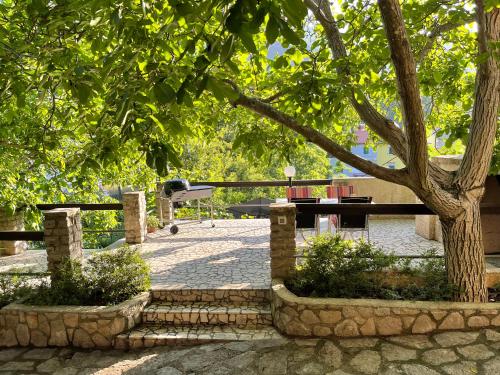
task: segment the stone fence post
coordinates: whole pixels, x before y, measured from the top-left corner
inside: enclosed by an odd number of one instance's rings
[[[17,211],[10,215],[5,209],[0,208],[0,231],[24,231],[24,211]],[[14,255],[23,253],[27,248],[27,242],[23,241],[0,241],[0,255]]]
[[[123,194],[123,200],[124,222],[126,243],[133,244],[139,244],[145,241],[147,230],[147,217],[145,193],[142,191],[137,192],[128,192]]]
[[[162,196],[161,193],[163,189],[163,184],[158,183],[156,193],[156,212],[161,226],[167,225],[173,222],[173,208],[171,200]]]
[[[80,217],[80,208],[59,208],[44,212],[44,240],[46,247],[48,265],[48,269],[51,273],[52,278],[56,275],[62,263],[69,260],[83,262],[82,241],[82,229]]]
[[[295,225],[296,217],[296,206],[292,203],[274,203],[270,205],[270,218],[271,226],[270,245],[271,267],[271,277],[286,279],[290,277],[295,265],[296,243],[295,239],[296,235]]]

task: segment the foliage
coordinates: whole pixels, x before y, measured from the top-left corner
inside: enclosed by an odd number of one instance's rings
[[[0,308],[11,303],[24,298],[30,293],[33,287],[33,281],[32,277],[28,277],[20,275],[12,274],[0,274]]]
[[[150,214],[147,217],[147,227],[150,228],[159,228],[160,224],[160,222],[156,215]]]
[[[236,97],[228,79],[257,97],[270,98],[270,103],[346,146],[350,144],[359,121],[345,99],[350,97],[347,86],[336,70],[343,61],[332,60],[321,27],[309,16],[303,1],[252,0],[194,1],[159,1],[139,2],[127,0],[116,3],[91,0],[15,2],[8,0],[1,3],[0,78],[5,89],[0,92],[1,134],[9,161],[14,161],[13,150],[20,150],[25,170],[31,171],[29,181],[7,169],[13,184],[43,186],[47,193],[60,194],[55,178],[61,183],[102,170],[133,174],[129,167],[138,166],[149,174],[146,164],[163,177],[184,162],[179,156],[189,153],[188,139],[207,140],[219,133],[221,125],[233,127],[232,145],[257,158],[278,152],[284,155],[305,143],[305,139],[259,116],[250,116],[244,110],[227,106],[225,100]],[[423,95],[430,99],[426,110],[429,126],[428,135],[441,134],[449,139],[440,153],[458,152],[467,140],[471,109],[476,57],[476,33],[470,22],[473,6],[471,1],[444,3],[433,1],[404,4],[403,13],[414,53],[420,57],[437,25],[458,25],[436,36],[436,41],[420,59],[418,74]],[[403,116],[398,108],[394,69],[388,62],[390,58],[380,16],[375,2],[343,1],[333,5],[343,37],[350,49],[347,59],[352,71],[349,84],[355,87],[357,93],[369,92],[378,109],[400,123]],[[4,199],[13,200],[11,191]],[[45,177],[52,174],[51,184]]]
[[[123,229],[123,211],[105,210],[107,211],[81,211],[81,217],[82,227],[84,231],[95,231],[118,230]],[[124,233],[116,232],[85,232],[83,235],[83,248],[88,249],[97,249],[106,247],[124,236]],[[109,197],[103,197],[101,203],[116,203],[117,201]]]
[[[369,243],[362,241],[355,242],[342,240],[340,236],[325,235],[317,237],[306,251],[302,266],[298,266],[295,275],[285,282],[291,291],[301,296],[344,298],[371,298],[417,300],[450,300],[458,290],[448,283],[443,259],[426,259],[413,266],[409,260],[401,262],[397,260],[396,256],[386,254]],[[400,282],[393,284],[387,281],[387,271],[396,278],[401,277]],[[430,250],[423,256],[436,256],[436,250]]]
[[[411,300],[429,300],[433,301],[442,300],[451,300],[458,291],[456,287],[448,283],[447,279],[447,275],[445,267],[445,261],[443,257],[437,257],[437,249],[430,249],[422,254],[425,260],[419,261],[416,265],[412,265],[408,260],[405,264],[399,264],[397,268],[403,275],[408,275],[414,280],[418,280],[418,282],[409,283],[402,288],[398,288],[397,291],[402,299]]]
[[[306,250],[304,262],[297,270],[297,275],[288,283],[293,292],[297,290],[312,296],[357,298],[368,295],[376,295],[382,287],[383,279],[376,275],[396,262],[395,258],[384,254],[381,250],[377,249],[372,245],[363,241],[357,242],[345,241],[338,235],[326,235],[316,237],[310,247]]]
[[[57,277],[51,284],[44,282],[38,287],[32,289],[26,302],[38,305],[110,305],[122,302],[150,288],[149,267],[141,257],[138,251],[127,246],[113,251],[105,251],[94,253],[90,259],[83,265],[73,262],[63,264],[58,272]]]

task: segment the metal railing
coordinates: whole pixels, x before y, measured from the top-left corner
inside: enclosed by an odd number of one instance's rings
[[[60,208],[80,208],[81,211],[92,211],[115,210],[123,210],[123,203],[57,203],[55,204],[35,204],[36,208],[43,211],[46,210],[50,210]],[[44,241],[44,231],[0,231],[0,241]],[[109,230],[83,230],[83,233],[124,233],[126,230],[118,229],[113,229]]]

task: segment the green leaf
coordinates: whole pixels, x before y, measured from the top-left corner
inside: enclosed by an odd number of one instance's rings
[[[252,53],[257,53],[257,49],[252,37],[252,35],[248,33],[242,33],[238,34],[242,43],[247,50]]]
[[[75,87],[73,91],[73,93],[81,104],[87,104],[91,95],[92,91],[91,87],[88,85],[84,83],[78,83]]]
[[[158,127],[159,127],[162,132],[165,132],[165,128],[162,122],[155,116],[151,114],[149,116]]]
[[[287,0],[281,2],[284,11],[287,17],[291,23],[297,26],[301,26],[302,21],[307,15],[307,8],[302,0]]]
[[[207,88],[213,93],[217,100],[222,101],[226,98],[232,100],[236,100],[239,96],[237,92],[233,90],[233,88],[228,84],[222,81],[216,79],[212,77],[210,77],[207,82]]]
[[[241,1],[237,1],[231,8],[229,11],[229,14],[225,22],[225,25],[228,30],[232,33],[239,33],[243,24],[244,20],[241,7]]]
[[[226,41],[222,46],[220,53],[220,61],[223,62],[229,60],[232,55],[234,51],[234,45],[235,37],[234,35],[230,35],[228,39]]]
[[[297,34],[291,29],[285,21],[281,20],[280,21],[280,29],[283,36],[288,43],[295,45],[299,45],[301,41],[301,40]]]
[[[442,82],[442,74],[438,71],[434,70],[436,71],[433,71],[433,78],[435,82],[439,84],[440,83]]]
[[[158,82],[154,85],[153,90],[154,94],[159,104],[163,105],[172,102],[176,97],[176,93],[174,89],[168,84],[165,82]]]
[[[276,40],[279,34],[279,30],[280,30],[279,24],[274,17],[270,13],[269,19],[266,26],[265,33],[266,39],[268,43],[269,44],[273,44]]]

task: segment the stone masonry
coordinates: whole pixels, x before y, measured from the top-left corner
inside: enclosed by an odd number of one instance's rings
[[[17,211],[13,214],[8,214],[4,209],[0,208],[0,231],[24,231],[24,211]],[[0,241],[0,255],[11,255],[20,254],[24,252],[27,247],[27,243],[24,241]]]
[[[60,208],[44,212],[45,221],[44,222],[44,239],[46,246],[48,269],[53,275],[59,269],[62,262],[69,260],[83,262],[82,241],[82,231],[79,208]]]
[[[138,192],[128,192],[123,194],[123,200],[124,222],[126,243],[133,244],[139,244],[145,241],[147,230],[147,222],[146,201],[144,192],[140,191]]]
[[[498,375],[500,371],[500,333],[496,330],[486,329],[479,332],[455,332],[426,335],[374,338],[326,339],[280,339],[198,345],[190,347],[176,346],[157,348],[145,348],[128,351],[112,350],[84,350],[68,348],[16,348],[0,351],[0,372],[5,374],[104,375],[124,374],[131,375],[156,374],[160,375],[234,375],[238,374],[253,375],[368,375],[372,374],[399,375]]]
[[[271,224],[270,245],[271,269],[271,278],[288,278],[295,267],[295,258],[296,244],[295,239],[296,235],[295,230],[295,222],[296,208],[294,203],[278,203],[270,205],[270,220]]]
[[[469,331],[474,331],[490,327],[495,328],[500,326],[500,303],[479,303],[404,301],[394,301],[371,299],[313,298],[296,296],[287,289],[281,280],[274,279],[272,289],[272,307],[273,321],[276,328],[282,333],[293,336],[312,337],[345,337],[410,335],[427,334],[454,330]]]
[[[150,292],[145,292],[120,304],[111,306],[32,306],[13,303],[0,310],[0,347],[28,346],[41,347],[54,346],[59,347],[72,346],[82,348],[111,348],[117,335],[134,327],[141,319],[141,315],[144,307],[150,300]]]

